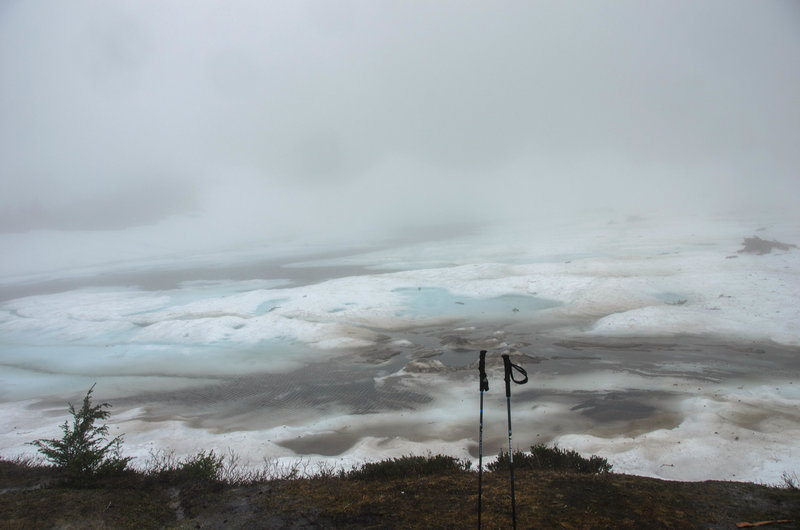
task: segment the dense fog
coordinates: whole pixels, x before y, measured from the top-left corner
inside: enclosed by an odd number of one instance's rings
[[[116,230],[189,218],[209,241],[234,234],[263,238],[301,236],[318,238],[401,233],[410,228],[614,208],[635,216],[665,210],[695,212],[790,208],[800,192],[800,31],[800,5],[791,1],[753,2],[710,1],[581,3],[545,2],[266,2],[154,1],[4,2],[0,10],[0,169],[0,231],[7,233],[44,229],[75,231]]]

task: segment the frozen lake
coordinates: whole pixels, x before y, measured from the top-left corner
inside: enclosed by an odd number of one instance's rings
[[[512,388],[514,445],[523,450],[540,441],[607,457],[616,471],[683,480],[724,479],[780,483],[781,473],[800,471],[796,442],[800,431],[800,249],[759,254],[740,253],[745,236],[795,243],[800,241],[800,223],[767,218],[653,219],[608,217],[600,224],[596,218],[530,226],[499,226],[340,249],[271,247],[235,248],[215,253],[119,253],[114,261],[54,257],[50,269],[27,270],[26,256],[39,255],[58,234],[32,234],[3,267],[0,283],[0,455],[32,453],[26,441],[58,435],[68,400],[76,401],[96,382],[95,398],[112,402],[112,433],[125,433],[125,453],[144,460],[151,449],[172,448],[180,455],[210,448],[235,451],[255,466],[264,458],[326,460],[338,464],[431,451],[476,459],[478,426],[478,350],[489,350],[490,390],[486,395],[484,450],[490,456],[507,446],[501,354],[509,353],[530,373],[530,383]],[[73,235],[75,248],[104,243]]]

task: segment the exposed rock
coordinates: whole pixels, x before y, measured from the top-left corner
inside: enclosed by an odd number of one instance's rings
[[[442,354],[443,350],[431,348],[423,348],[413,352],[409,355],[413,359],[423,359],[438,356]]]
[[[769,253],[774,249],[786,251],[790,250],[792,248],[797,248],[797,245],[779,242],[774,240],[770,241],[762,239],[757,236],[750,238],[745,238],[743,243],[744,247],[737,252],[742,253],[749,253],[761,255]]]
[[[454,335],[443,336],[440,342],[441,345],[453,350],[458,351],[468,351],[476,348],[475,344],[469,339],[462,337]]]
[[[435,359],[416,359],[418,360],[413,360],[406,364],[405,371],[411,373],[439,373],[449,371],[452,369],[445,365],[440,361]]]
[[[492,337],[473,339],[463,337],[456,335],[446,335],[441,338],[440,343],[444,348],[456,351],[471,351],[485,349],[493,349],[504,346],[505,344],[501,337]]]
[[[677,306],[684,305],[688,302],[687,301],[686,299],[681,299],[674,301],[670,302],[666,302],[667,305],[672,305]]]

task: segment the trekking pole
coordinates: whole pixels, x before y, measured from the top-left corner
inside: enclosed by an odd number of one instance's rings
[[[479,435],[479,485],[478,508],[478,528],[481,529],[481,511],[482,489],[482,448],[483,426],[483,414],[484,392],[489,390],[488,380],[485,369],[485,359],[487,351],[485,350],[481,350],[479,364],[480,408]]]
[[[503,354],[502,356],[504,363],[505,374],[504,374],[507,403],[508,427],[509,455],[510,476],[511,486],[512,514],[512,518],[513,528],[516,529],[516,521],[515,498],[513,460],[512,435],[510,397],[510,383],[512,380],[517,384],[523,384],[527,383],[528,379],[526,371],[521,367],[512,363],[508,354]],[[523,379],[517,380],[514,376],[512,369],[517,371],[521,374]]]

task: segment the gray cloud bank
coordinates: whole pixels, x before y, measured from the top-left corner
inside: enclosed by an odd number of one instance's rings
[[[477,220],[536,212],[553,214],[603,206],[635,209],[789,208],[800,193],[800,5],[795,1],[521,2],[357,2],[353,1],[229,2],[159,1],[6,2],[0,10],[0,230],[7,232],[44,228],[69,230],[114,229],[156,222],[174,214],[216,218],[237,227],[259,226],[272,233],[400,228],[409,225]]]

